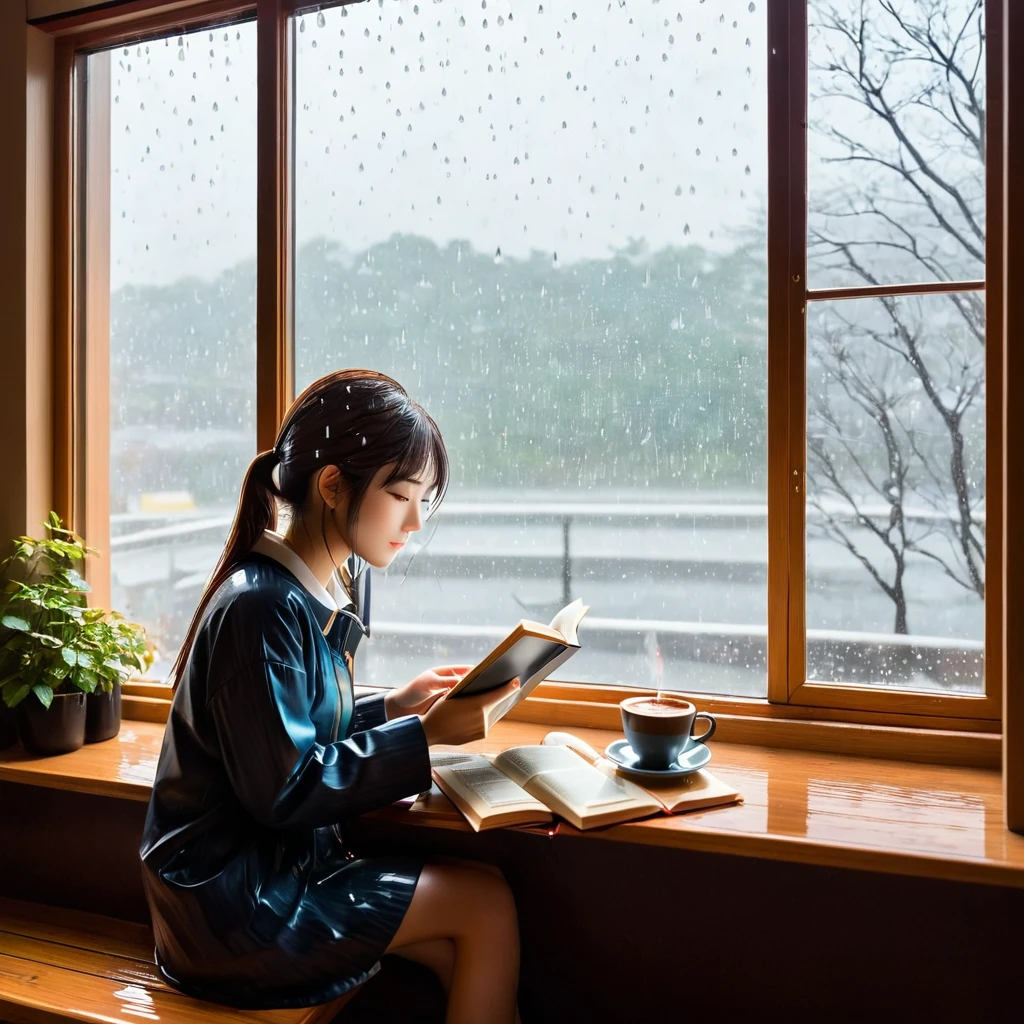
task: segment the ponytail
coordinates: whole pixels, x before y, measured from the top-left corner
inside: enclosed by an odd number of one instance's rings
[[[175,661],[170,676],[174,690],[179,686],[201,619],[210,600],[219,587],[230,575],[239,560],[250,552],[265,530],[277,528],[277,503],[275,497],[278,491],[273,479],[273,471],[278,462],[277,450],[271,449],[257,455],[250,464],[243,482],[238,506],[225,546],[205,587]]]

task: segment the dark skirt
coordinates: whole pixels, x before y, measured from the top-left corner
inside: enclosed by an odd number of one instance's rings
[[[147,885],[154,916],[157,963],[164,977],[174,987],[191,996],[243,1009],[299,1008],[323,1004],[346,994],[372,976],[407,913],[423,864],[408,858],[375,857],[355,859],[339,851],[338,856],[317,862],[303,878],[297,903],[286,880],[269,893],[265,884],[254,895],[246,896],[245,878],[232,871],[218,873],[219,884],[234,873],[237,887],[233,896],[217,885],[221,893],[210,900],[171,891],[162,883]],[[199,914],[186,913],[189,902]]]

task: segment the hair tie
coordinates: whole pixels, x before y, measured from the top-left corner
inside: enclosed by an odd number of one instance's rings
[[[281,465],[281,456],[276,445],[271,449],[271,453],[275,459],[270,476],[273,487],[280,493],[281,489],[280,471]]]

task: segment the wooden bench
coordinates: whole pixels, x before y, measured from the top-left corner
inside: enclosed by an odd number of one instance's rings
[[[320,1007],[299,1010],[241,1011],[181,995],[163,981],[153,961],[152,933],[146,926],[66,909],[58,909],[0,898],[0,1020],[14,1024],[52,1024],[59,1021],[115,1022],[166,1021],[176,1024],[221,1024],[225,1022],[261,1022],[265,1024],[321,1024],[332,1020],[352,994]]]

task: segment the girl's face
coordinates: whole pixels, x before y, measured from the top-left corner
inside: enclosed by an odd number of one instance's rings
[[[434,488],[430,473],[424,470],[415,478],[384,483],[392,469],[390,465],[381,468],[375,476],[362,502],[353,532],[353,548],[355,553],[377,568],[387,568],[413,533],[421,529],[423,520],[429,508],[429,498]]]

